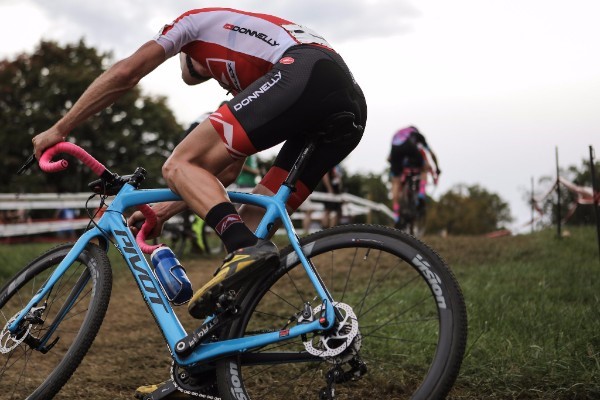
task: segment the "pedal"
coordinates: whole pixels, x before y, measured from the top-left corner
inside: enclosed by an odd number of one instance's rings
[[[218,296],[216,303],[216,310],[217,314],[222,314],[228,312],[232,314],[237,314],[238,311],[236,301],[235,303],[236,297],[236,291],[231,290]]]
[[[142,400],[158,400],[163,399],[174,393],[178,391],[178,389],[172,379],[171,378],[153,392],[149,394],[145,395],[140,398]]]

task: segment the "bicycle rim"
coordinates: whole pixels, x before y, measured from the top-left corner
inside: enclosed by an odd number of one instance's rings
[[[3,399],[50,399],[56,394],[72,375],[91,345],[99,329],[107,308],[111,290],[112,276],[109,262],[104,251],[94,245],[89,245],[37,306],[43,308],[39,313],[37,322],[23,322],[22,327],[24,333],[18,336],[10,335],[6,329],[9,320],[15,316],[44,284],[60,262],[73,246],[61,245],[36,259],[15,276],[0,292],[0,387]],[[47,336],[44,349],[36,342]]]
[[[223,398],[278,399],[286,398],[319,399],[319,391],[327,386],[325,377],[337,365],[348,371],[350,359],[362,359],[368,371],[355,380],[335,385],[335,399],[372,399],[441,398],[448,393],[458,374],[466,342],[466,312],[461,292],[452,274],[437,254],[415,239],[390,228],[358,225],[333,228],[304,238],[302,244],[335,300],[351,307],[358,320],[358,334],[347,348],[327,361],[319,357],[308,357],[307,347],[300,337],[263,348],[246,355],[233,357],[218,364],[218,376]],[[297,256],[289,251],[282,252],[282,268],[258,289],[247,296],[242,311],[246,315],[232,327],[231,337],[255,334],[268,331],[284,331],[292,326],[287,323],[309,301],[314,311],[320,304],[314,304],[314,289],[309,283],[303,268],[298,266]],[[321,339],[317,336],[306,338],[318,347]],[[333,346],[330,339],[322,345],[324,349]],[[286,357],[299,362],[286,363]]]

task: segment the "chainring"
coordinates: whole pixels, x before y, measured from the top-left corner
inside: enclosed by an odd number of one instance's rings
[[[216,381],[216,374],[214,370],[210,370],[202,374],[201,377],[192,376],[184,369],[180,367],[173,362],[171,366],[171,378],[178,391],[194,397],[215,400],[221,400]]]

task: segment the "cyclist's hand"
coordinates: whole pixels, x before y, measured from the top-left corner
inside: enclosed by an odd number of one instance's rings
[[[140,211],[136,211],[128,218],[127,224],[135,237],[140,231],[142,226],[146,220],[144,215]],[[146,239],[152,239],[160,236],[162,232],[163,222],[159,219],[157,219],[157,223],[151,231],[147,234]]]
[[[52,146],[60,142],[65,141],[66,137],[65,135],[58,131],[58,128],[53,127],[39,134],[32,139],[34,149],[34,153],[37,160],[40,160],[42,155],[43,151]]]

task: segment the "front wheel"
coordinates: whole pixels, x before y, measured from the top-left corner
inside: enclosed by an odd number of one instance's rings
[[[112,277],[109,261],[105,252],[95,245],[89,244],[47,294],[24,319],[17,334],[8,332],[8,326],[34,295],[47,281],[60,262],[73,247],[69,243],[50,250],[29,264],[5,285],[0,291],[0,383],[0,391],[3,399],[11,400],[24,399],[44,400],[53,398],[71,376],[89,349],[99,329],[107,309],[111,291]]]
[[[446,396],[457,377],[464,353],[467,334],[467,317],[462,293],[451,271],[436,253],[418,240],[391,228],[367,225],[346,225],[319,232],[301,239],[304,252],[311,260],[332,296],[342,320],[333,331],[291,339],[222,360],[217,364],[217,376],[223,399],[374,399],[437,399]],[[281,265],[279,270],[246,295],[241,310],[244,315],[232,325],[229,337],[249,336],[267,332],[285,332],[295,324],[301,323],[306,316],[303,310],[312,310],[313,317],[319,317],[321,305],[295,253],[289,247],[281,252]]]

